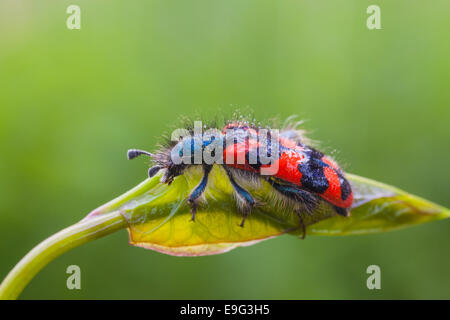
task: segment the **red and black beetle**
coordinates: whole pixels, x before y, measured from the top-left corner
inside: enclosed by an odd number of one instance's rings
[[[302,214],[312,212],[320,199],[329,202],[340,216],[348,216],[353,200],[352,188],[341,170],[335,162],[321,152],[305,144],[302,131],[297,130],[295,126],[288,126],[275,134],[275,130],[250,125],[244,121],[231,121],[220,131],[216,129],[215,134],[192,131],[153,154],[142,150],[132,149],[128,151],[128,158],[132,159],[142,154],[149,155],[155,165],[149,169],[148,173],[151,178],[160,170],[165,170],[160,182],[170,184],[176,176],[181,175],[189,166],[200,165],[203,169],[203,176],[200,182],[189,195],[187,201],[191,207],[193,221],[197,210],[197,200],[206,188],[209,174],[213,165],[219,165],[223,167],[232,185],[244,217],[241,223],[243,227],[246,218],[256,203],[251,194],[236,182],[235,177],[247,177],[266,180],[280,196],[288,199],[301,206],[295,210],[300,219],[301,225],[305,231]],[[214,160],[209,162],[203,159],[195,161],[195,153],[203,155],[205,151],[210,151]],[[270,162],[263,161],[263,155],[270,158]],[[269,167],[277,170],[267,173]]]

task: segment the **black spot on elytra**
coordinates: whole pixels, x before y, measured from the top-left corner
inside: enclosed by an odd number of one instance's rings
[[[313,148],[309,147],[308,146],[309,152],[309,154],[311,158],[322,159],[322,158],[324,155],[323,153]]]
[[[259,171],[262,165],[259,158],[259,154],[257,154],[257,156],[256,163],[250,163],[249,151],[248,150],[245,154],[245,156],[246,164],[248,165],[257,171]]]
[[[311,158],[305,163],[297,165],[298,170],[302,173],[301,182],[302,187],[309,191],[321,194],[325,192],[328,189],[329,185],[328,181],[325,176],[323,169],[323,162],[317,159]]]
[[[345,201],[350,195],[352,192],[351,187],[349,183],[345,178],[340,175],[339,177],[341,192],[341,199]]]

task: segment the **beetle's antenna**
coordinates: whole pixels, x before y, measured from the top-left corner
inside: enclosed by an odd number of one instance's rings
[[[137,149],[129,149],[127,153],[128,160],[129,160],[133,159],[141,155],[146,155],[150,157],[154,157],[152,156],[154,155],[146,151]]]

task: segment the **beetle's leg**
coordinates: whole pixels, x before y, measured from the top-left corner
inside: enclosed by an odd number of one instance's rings
[[[301,239],[305,239],[306,235],[306,226],[304,222],[303,218],[300,211],[299,210],[295,210],[295,212],[297,216],[299,219],[300,224],[302,229],[302,235]]]
[[[161,168],[160,166],[153,166],[148,169],[148,177],[151,178],[158,173]]]
[[[307,213],[312,212],[316,205],[317,199],[310,193],[301,189],[292,186],[279,184],[271,179],[268,179],[269,183],[273,186],[273,188],[281,194],[297,202],[301,202],[304,206]],[[300,225],[302,229],[302,239],[304,239],[306,235],[306,226],[303,219],[302,214],[299,210],[296,209],[295,212],[299,219]]]
[[[243,219],[239,226],[244,227],[244,223],[251,209],[255,204],[255,202],[250,193],[243,188],[237,184],[230,169],[225,166],[224,167],[224,168],[232,185],[234,190],[235,190],[238,197],[246,204],[243,209]]]
[[[195,219],[195,215],[197,211],[197,205],[196,201],[202,194],[205,191],[208,180],[208,176],[213,166],[205,165],[203,167],[203,176],[200,182],[194,189],[190,194],[187,200],[191,208],[191,211],[192,215],[191,220],[194,221]]]
[[[309,192],[293,186],[285,185],[280,184],[270,179],[269,182],[276,191],[289,198],[297,202],[301,202],[305,208],[308,213],[312,212],[316,206],[317,202],[317,198]]]

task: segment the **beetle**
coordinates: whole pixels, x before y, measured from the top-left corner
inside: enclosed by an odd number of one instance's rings
[[[328,202],[338,214],[345,217],[349,216],[349,209],[353,202],[353,195],[351,186],[336,162],[316,149],[307,145],[302,131],[296,129],[296,125],[289,125],[278,133],[271,129],[252,125],[245,121],[228,121],[221,131],[216,129],[215,133],[192,132],[153,153],[137,149],[129,149],[127,155],[129,160],[141,155],[146,155],[150,157],[155,165],[149,168],[148,173],[149,177],[153,177],[159,170],[164,170],[160,182],[170,184],[174,178],[183,174],[185,170],[191,166],[202,166],[203,174],[201,181],[190,193],[187,200],[191,208],[191,220],[194,221],[198,205],[198,199],[206,189],[209,175],[214,164],[223,166],[232,187],[243,216],[241,228],[256,202],[250,193],[236,182],[236,177],[253,180],[263,179],[271,185],[277,194],[296,204],[294,210],[299,218],[304,238],[305,234],[305,227],[302,216],[302,212],[311,213],[321,199]],[[204,159],[196,162],[195,155],[202,155],[207,151],[211,151],[214,160],[209,162]],[[269,168],[276,168],[275,171],[267,173]]]

